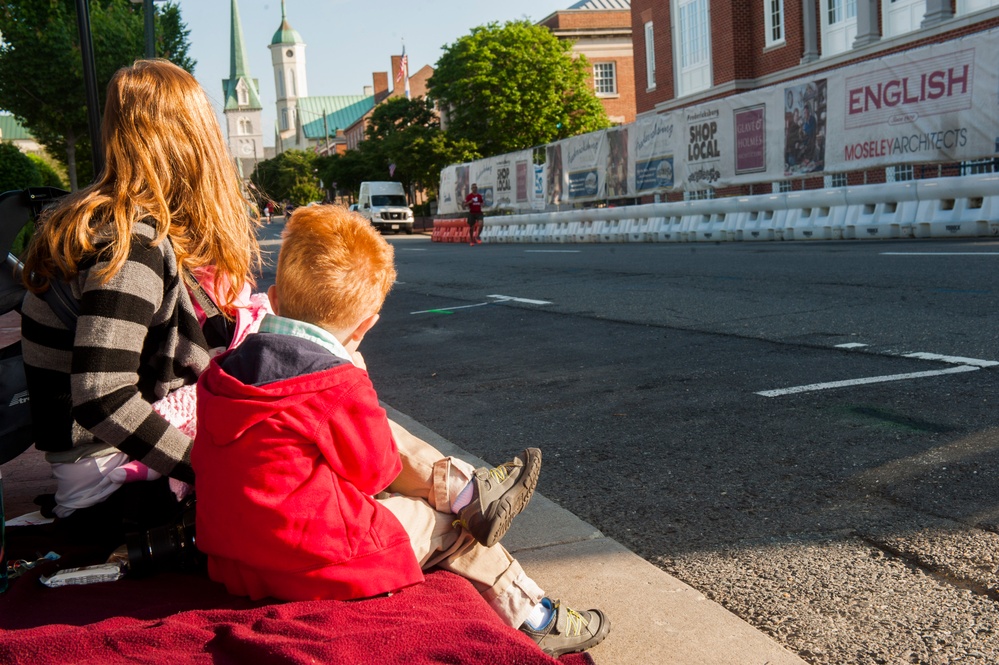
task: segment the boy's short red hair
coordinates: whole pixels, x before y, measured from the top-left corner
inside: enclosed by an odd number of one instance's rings
[[[396,277],[393,248],[367,220],[341,206],[331,205],[299,207],[293,212],[284,229],[275,284],[281,316],[294,319],[338,331],[347,331],[366,316],[379,311]]]

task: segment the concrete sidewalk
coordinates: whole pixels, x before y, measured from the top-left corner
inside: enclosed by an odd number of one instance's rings
[[[611,619],[611,632],[605,641],[590,651],[598,665],[805,665],[800,658],[718,604],[628,550],[593,527],[537,493],[528,507],[515,521],[502,543],[522,564],[527,573],[552,596],[577,609],[600,608]],[[478,466],[486,464],[402,413],[384,405],[392,419],[445,454],[460,457]]]

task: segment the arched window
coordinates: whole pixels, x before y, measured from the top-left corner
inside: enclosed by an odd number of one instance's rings
[[[285,88],[284,75],[282,70],[278,70],[277,74],[278,76],[278,98],[285,98]]]
[[[248,92],[245,86],[240,86],[239,91],[238,89],[239,103],[241,105],[248,105],[249,102],[248,97]]]
[[[288,75],[289,81],[289,88],[290,96],[297,96],[296,89],[295,73],[294,69],[289,69]]]

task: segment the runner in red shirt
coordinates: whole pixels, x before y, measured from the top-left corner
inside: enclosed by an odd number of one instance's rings
[[[482,207],[485,198],[477,191],[477,186],[474,182],[471,186],[471,192],[465,197],[465,202],[469,212],[467,220],[469,225],[469,235],[470,245],[481,244],[480,238],[483,218]]]

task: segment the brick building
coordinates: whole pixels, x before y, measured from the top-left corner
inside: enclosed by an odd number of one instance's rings
[[[567,9],[557,11],[537,23],[547,28],[558,38],[572,40],[574,53],[585,55],[591,66],[591,84],[612,123],[621,124],[632,122],[635,118],[635,90],[632,24],[629,0],[581,0]]]
[[[714,99],[766,87],[933,44],[943,43],[999,26],[999,0],[632,0],[631,7],[636,89],[636,109],[639,117],[683,109]],[[782,185],[787,188],[816,187],[895,178],[894,166],[877,173],[847,174]],[[909,165],[899,179],[921,176]]]
[[[372,107],[343,131],[346,149],[351,150],[356,148],[360,142],[365,139],[365,132],[370,118],[375,107],[387,99],[406,95],[406,87],[404,77],[400,76],[402,55],[392,55],[391,60],[391,77],[389,72],[372,72],[372,86],[365,88],[365,95],[372,97],[373,101]],[[425,96],[427,91],[427,82],[435,71],[430,65],[425,65],[412,75],[408,73],[408,60],[405,75],[409,80],[409,96],[414,99]]]

